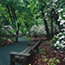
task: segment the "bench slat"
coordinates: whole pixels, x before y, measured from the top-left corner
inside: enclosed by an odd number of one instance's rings
[[[40,42],[39,40],[38,42],[33,45],[31,45],[21,52],[12,52],[9,54],[18,55],[22,55],[29,56],[31,54],[29,52],[35,48]]]
[[[30,48],[30,46],[28,46],[24,51],[23,49],[22,53],[26,53]]]
[[[39,44],[40,46],[40,41],[37,41],[39,42],[35,42],[34,44],[31,44],[25,49],[21,52],[12,52],[10,53],[11,57],[11,65],[15,65],[15,59],[20,59],[18,60],[22,59],[20,60],[26,59],[27,62],[27,57],[28,59],[30,55],[31,57],[31,53],[30,52],[35,49],[38,50]]]
[[[15,52],[11,52],[10,55],[14,55],[25,56],[30,56],[30,54],[28,53],[24,53],[20,52],[22,53]]]
[[[41,42],[39,41],[34,45],[33,45],[31,49],[33,49]]]

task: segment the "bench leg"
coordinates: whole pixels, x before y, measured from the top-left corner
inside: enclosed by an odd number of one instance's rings
[[[11,59],[10,64],[11,65],[15,65],[15,56],[11,54],[10,57],[11,57],[10,61]]]
[[[39,52],[39,47],[36,48],[37,52],[38,54]]]

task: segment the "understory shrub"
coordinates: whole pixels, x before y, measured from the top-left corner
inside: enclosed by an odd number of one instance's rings
[[[34,37],[46,35],[46,33],[44,25],[33,25],[30,30],[31,36],[36,36]]]
[[[61,28],[61,32],[60,32],[56,35],[54,36],[51,42],[52,42],[52,47],[53,47],[60,50],[65,50],[65,20],[61,20],[60,24]]]
[[[15,34],[15,32],[13,28],[9,25],[2,25],[0,28],[0,42],[9,40],[11,36],[11,35]],[[12,39],[12,38],[11,37],[11,39]]]
[[[46,64],[44,65],[56,65],[61,62],[59,61],[61,60],[54,58],[49,58],[51,59],[45,58],[44,61]]]

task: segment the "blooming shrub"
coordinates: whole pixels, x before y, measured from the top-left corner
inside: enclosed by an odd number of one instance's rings
[[[31,34],[31,36],[39,36],[46,35],[46,33],[44,25],[37,25],[39,26],[35,25],[33,26],[32,26],[30,30]]]
[[[52,44],[53,42],[52,46],[57,49],[61,50],[65,50],[65,20],[61,20],[60,24],[61,26],[61,32],[54,36],[53,40],[52,38]]]

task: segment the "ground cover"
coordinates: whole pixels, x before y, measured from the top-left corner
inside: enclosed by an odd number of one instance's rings
[[[65,65],[65,51],[56,50],[50,47],[52,46],[49,44],[51,44],[50,41],[46,40],[45,42],[44,40],[40,46],[40,53],[37,53],[33,59],[32,64],[33,65]]]

